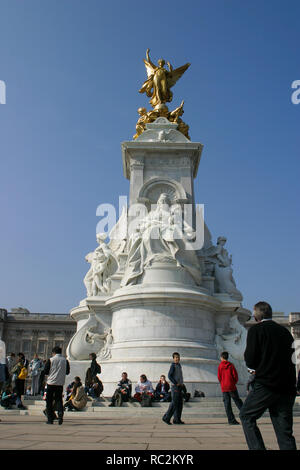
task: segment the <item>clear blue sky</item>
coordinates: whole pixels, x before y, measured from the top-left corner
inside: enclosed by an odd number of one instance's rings
[[[299,235],[300,105],[291,104],[291,83],[300,78],[299,40],[300,1],[256,0],[139,1],[61,0],[2,0],[0,26],[0,79],[5,81],[7,89],[7,105],[0,105],[0,147],[1,165],[0,306],[8,309],[22,305],[33,312],[67,312],[85,297],[83,278],[88,268],[83,256],[96,247],[96,207],[103,202],[117,204],[118,196],[128,194],[129,182],[123,177],[120,143],[131,139],[134,133],[138,106],[149,106],[148,99],[137,92],[145,78],[144,58],[146,49],[150,47],[153,60],[163,57],[177,67],[189,61],[192,65],[174,88],[173,107],[185,100],[185,120],[190,126],[191,139],[205,144],[195,186],[197,202],[205,204],[205,217],[214,239],[221,234],[228,236],[227,249],[232,254],[237,287],[244,293],[244,307],[250,308],[258,300],[268,300],[274,309],[286,312],[300,311],[299,278]]]

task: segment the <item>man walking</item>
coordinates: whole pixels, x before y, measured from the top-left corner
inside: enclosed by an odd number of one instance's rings
[[[256,422],[268,408],[270,415],[280,450],[296,450],[296,444],[293,435],[293,409],[296,393],[296,375],[295,366],[292,361],[294,350],[292,346],[294,339],[287,329],[272,320],[272,308],[267,302],[258,302],[254,307],[254,317],[257,323],[248,330],[247,344],[244,356],[247,368],[255,370],[255,377],[250,391],[240,411],[240,415],[246,440],[250,450],[265,450],[264,442]]]
[[[236,385],[238,381],[238,374],[233,364],[227,360],[229,356],[228,352],[222,352],[220,357],[221,361],[218,370],[218,379],[220,383],[223,396],[224,405],[228,420],[229,425],[237,425],[239,424],[234,415],[232,409],[231,402],[231,398],[233,399],[238,409],[241,409],[243,403],[239,396],[238,391]]]
[[[53,357],[47,361],[44,371],[47,376],[46,406],[47,414],[47,424],[52,424],[55,417],[53,406],[53,400],[55,403],[55,407],[58,413],[58,423],[60,426],[63,422],[63,386],[65,382],[65,377],[70,373],[70,369],[69,362],[62,355],[62,348],[58,347],[54,347],[52,351]]]
[[[182,410],[183,406],[183,394],[182,396],[183,379],[182,368],[180,362],[180,354],[177,352],[173,352],[173,362],[170,368],[169,372],[168,377],[172,384],[171,389],[171,394],[172,400],[167,411],[163,417],[162,420],[170,426],[172,423],[170,421],[174,414],[173,424],[179,424],[185,424],[181,419]]]

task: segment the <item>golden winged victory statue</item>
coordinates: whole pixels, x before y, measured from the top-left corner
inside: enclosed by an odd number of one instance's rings
[[[145,130],[146,124],[154,121],[159,117],[165,117],[172,122],[176,122],[179,124],[178,129],[181,132],[189,139],[188,131],[189,127],[179,118],[183,113],[183,101],[180,107],[170,113],[165,103],[172,101],[173,95],[172,91],[170,90],[189,67],[190,62],[176,69],[174,69],[168,61],[167,63],[169,71],[164,67],[166,62],[162,59],[158,59],[158,66],[154,65],[149,56],[150,49],[147,49],[146,54],[147,61],[144,59],[148,79],[143,84],[139,91],[141,93],[146,93],[148,97],[152,97],[149,101],[153,108],[152,110],[148,111],[144,108],[139,108],[137,113],[141,114],[136,126],[136,133],[133,138],[136,139]]]
[[[154,65],[149,56],[150,49],[147,49],[146,54],[147,60],[144,59],[148,78],[144,83],[139,91],[141,93],[146,92],[147,96],[151,98],[150,103],[153,108],[157,105],[172,101],[173,94],[170,89],[174,85],[187,69],[190,65],[190,62],[174,70],[169,62],[167,62],[169,70],[164,68],[165,62],[162,58],[158,60],[158,66]]]

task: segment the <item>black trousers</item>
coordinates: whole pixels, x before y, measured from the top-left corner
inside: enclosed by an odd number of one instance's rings
[[[176,386],[172,386],[171,389],[171,394],[172,400],[167,411],[164,416],[164,420],[165,418],[169,422],[173,415],[174,415],[173,421],[177,422],[181,421],[182,410],[183,406],[183,397],[181,388],[180,388]]]
[[[280,450],[296,450],[296,443],[293,434],[293,408],[295,400],[295,394],[284,394],[275,392],[260,384],[254,381],[252,390],[249,393],[240,411],[240,418],[242,423],[245,436],[248,446],[250,450],[265,450],[264,441],[255,421],[260,418],[268,408]]]
[[[46,402],[46,406],[48,419],[49,421],[53,421],[54,413],[53,400],[55,403],[55,407],[58,413],[58,418],[62,418],[64,413],[63,408],[63,386],[55,385],[48,385],[47,383]]]
[[[236,421],[232,408],[231,403],[231,398],[232,398],[236,405],[239,410],[240,410],[243,405],[243,403],[239,396],[237,389],[236,391],[227,392],[223,392],[223,400],[227,417],[229,423]]]

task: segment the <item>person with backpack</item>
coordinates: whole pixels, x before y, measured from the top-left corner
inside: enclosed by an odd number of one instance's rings
[[[119,406],[122,406],[122,403],[130,400],[132,391],[132,384],[126,372],[122,372],[122,377],[112,397],[110,407],[114,407],[115,405]]]
[[[238,425],[239,423],[235,418],[234,414],[232,410],[231,401],[231,397],[235,403],[239,410],[240,410],[243,404],[242,400],[240,399],[236,385],[238,381],[238,374],[233,364],[228,361],[229,353],[225,351],[221,353],[220,358],[221,361],[218,368],[218,379],[220,383],[223,396],[223,400],[226,413],[229,425]]]
[[[135,399],[140,402],[142,406],[151,406],[152,400],[154,400],[154,392],[152,384],[147,378],[144,374],[140,376],[140,380],[137,384],[135,388],[135,392],[134,399]]]
[[[93,381],[94,378],[98,379],[97,374],[101,374],[101,366],[97,362],[95,353],[91,353],[90,352],[89,357],[91,361],[90,367],[87,369],[85,379],[85,392],[88,393],[88,390],[92,387]]]

